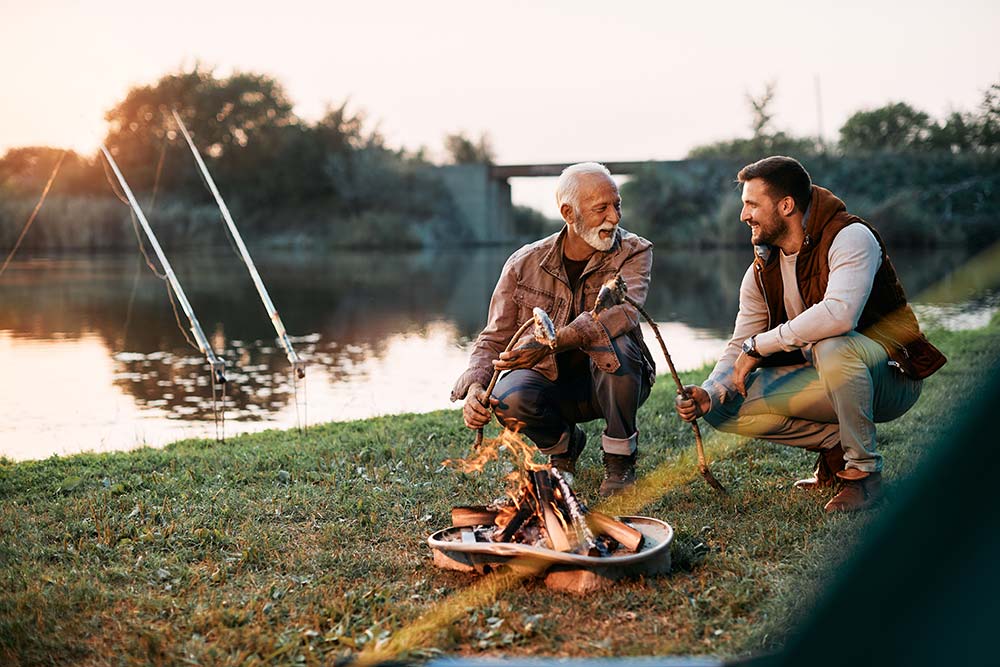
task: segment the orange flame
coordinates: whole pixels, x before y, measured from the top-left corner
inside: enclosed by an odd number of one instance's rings
[[[509,484],[507,494],[513,500],[515,511],[524,492],[532,488],[528,475],[531,471],[545,469],[549,465],[535,462],[535,455],[540,452],[533,444],[525,440],[518,432],[505,428],[497,438],[484,440],[479,449],[466,459],[449,459],[444,461],[443,465],[453,466],[465,473],[477,473],[482,471],[488,462],[499,459],[502,453],[511,459],[516,469],[505,477]]]

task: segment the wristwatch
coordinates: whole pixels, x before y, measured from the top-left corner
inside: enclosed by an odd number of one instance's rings
[[[755,335],[748,338],[743,342],[742,347],[743,353],[750,357],[758,359],[762,358],[762,356],[757,350],[755,338]]]

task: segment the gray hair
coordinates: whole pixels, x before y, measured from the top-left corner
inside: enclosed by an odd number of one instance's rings
[[[603,165],[596,162],[584,162],[571,165],[563,170],[557,183],[555,193],[557,205],[561,211],[562,204],[569,204],[576,214],[579,208],[579,182],[581,176],[591,174],[600,174],[611,178],[611,172]]]

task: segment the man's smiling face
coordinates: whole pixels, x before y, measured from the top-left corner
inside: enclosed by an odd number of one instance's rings
[[[787,225],[786,221],[778,209],[779,200],[774,199],[767,184],[761,177],[744,182],[742,196],[743,205],[740,216],[741,221],[745,222],[751,229],[751,242],[755,245],[778,245],[787,232]]]
[[[575,210],[572,231],[594,249],[601,251],[608,251],[613,245],[617,228],[621,218],[621,198],[616,184],[611,178],[601,174],[589,174],[581,178],[580,186],[579,205]]]

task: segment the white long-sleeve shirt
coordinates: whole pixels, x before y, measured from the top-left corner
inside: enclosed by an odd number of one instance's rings
[[[808,360],[811,356],[811,346],[819,340],[844,334],[855,328],[872,289],[874,277],[881,264],[881,249],[873,234],[864,224],[854,223],[841,230],[831,244],[828,255],[829,273],[828,284],[822,300],[807,309],[803,304],[795,275],[796,254],[786,256],[778,248],[783,287],[785,309],[789,320],[767,331],[768,318],[767,305],[756,278],[754,266],[749,267],[741,283],[739,305],[733,335],[708,379],[702,386],[711,396],[713,408],[735,395],[731,371],[746,339],[755,334],[757,351],[765,357],[780,351],[802,350]]]

